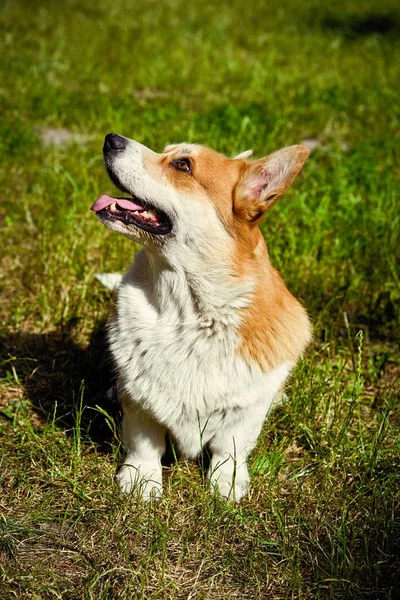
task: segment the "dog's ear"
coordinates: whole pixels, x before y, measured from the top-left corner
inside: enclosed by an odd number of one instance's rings
[[[267,210],[286,192],[300,171],[309,154],[308,148],[301,145],[294,145],[278,151],[266,157],[248,164],[243,172],[240,180],[235,191],[234,204],[234,212],[251,222],[255,223],[259,221]]]
[[[244,151],[232,158],[235,160],[242,159],[246,159],[253,155],[253,150],[249,149],[249,150]]]

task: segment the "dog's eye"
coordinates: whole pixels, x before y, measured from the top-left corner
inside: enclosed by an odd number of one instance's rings
[[[177,170],[182,171],[187,173],[191,173],[191,163],[189,159],[187,158],[183,158],[174,161],[171,163]]]

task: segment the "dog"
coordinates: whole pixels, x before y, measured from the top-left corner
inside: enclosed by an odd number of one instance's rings
[[[204,146],[186,143],[168,146],[159,154],[131,139],[110,132],[105,138],[103,150],[105,165],[111,180],[127,197],[119,198],[101,195],[91,208],[104,225],[144,246],[125,275],[111,274],[103,276],[103,282],[110,287],[116,286],[116,299],[109,318],[108,338],[118,377],[117,385],[123,408],[122,429],[126,458],[117,476],[122,491],[140,493],[145,500],[162,495],[162,458],[168,432],[186,458],[196,458],[205,446],[211,455],[208,477],[211,485],[222,497],[237,502],[248,492],[249,476],[246,459],[255,445],[267,414],[296,362],[310,341],[311,327],[306,311],[288,290],[278,272],[271,266],[266,245],[258,225],[265,214],[287,190],[301,169],[308,155],[308,149],[300,145],[287,147],[261,159],[249,161],[250,151],[228,158]]]

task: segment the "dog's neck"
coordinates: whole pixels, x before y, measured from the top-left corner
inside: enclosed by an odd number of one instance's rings
[[[168,314],[172,311],[176,312],[183,321],[188,322],[196,321],[206,326],[213,326],[218,323],[227,326],[237,324],[239,319],[238,311],[250,303],[254,280],[243,278],[242,283],[238,283],[238,278],[231,264],[225,263],[218,254],[211,251],[207,248],[204,253],[198,251],[194,253],[181,250],[179,254],[166,257],[146,249],[142,268],[148,278],[153,302],[160,314]]]

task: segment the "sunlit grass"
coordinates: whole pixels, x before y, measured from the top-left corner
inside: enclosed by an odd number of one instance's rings
[[[2,50],[0,90],[1,248],[0,543],[0,598],[70,599],[159,598],[252,598],[396,599],[400,577],[399,489],[400,455],[398,388],[399,275],[399,124],[400,120],[399,13],[395,1],[268,2],[229,2],[188,4],[178,0],[157,3],[149,1],[72,0],[68,2],[4,2],[0,9]],[[112,130],[160,150],[167,143],[186,140],[203,143],[229,155],[254,147],[256,157],[309,138],[316,147],[292,190],[274,207],[262,227],[272,259],[290,288],[306,304],[314,323],[314,341],[286,389],[289,400],[270,416],[250,460],[252,484],[249,496],[238,507],[227,504],[208,492],[200,465],[173,459],[164,472],[165,497],[149,505],[119,494],[113,480],[120,453],[118,403],[106,394],[112,376],[101,330],[111,298],[94,280],[94,273],[126,269],[136,249],[130,242],[101,227],[88,208],[100,193],[113,190],[101,162],[102,137]],[[47,137],[62,127],[68,142],[54,146]]]

